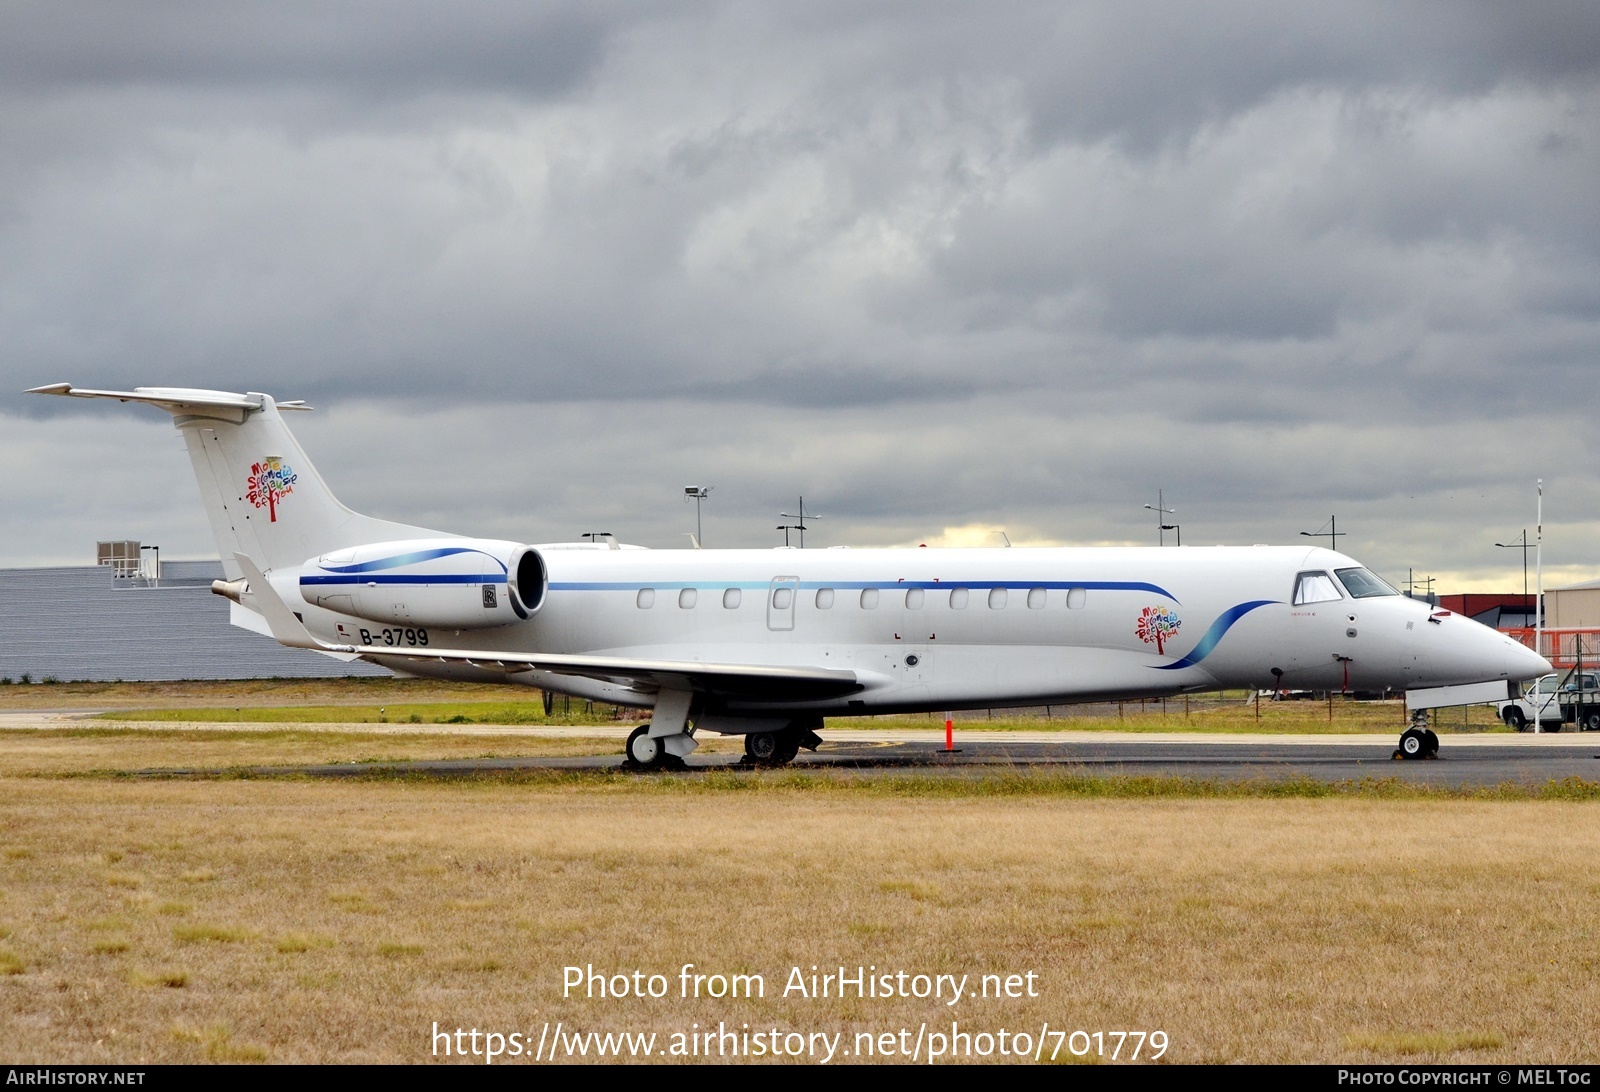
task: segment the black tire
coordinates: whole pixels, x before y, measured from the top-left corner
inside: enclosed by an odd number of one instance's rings
[[[745,738],[745,760],[750,764],[768,767],[778,767],[788,764],[797,756],[800,744],[800,733],[792,728],[775,732],[757,732],[747,734]]]
[[[1433,758],[1437,757],[1439,746],[1439,740],[1437,735],[1432,729],[1424,729],[1423,733],[1426,751],[1425,757]]]
[[[1581,721],[1580,730],[1585,731],[1600,731],[1600,711],[1593,711],[1585,714]]]
[[[1559,732],[1563,730],[1565,721],[1557,721],[1555,722],[1548,722],[1541,725],[1542,731],[1547,732]]]
[[[780,733],[779,746],[774,758],[774,765],[787,765],[797,757],[800,746],[800,732],[792,728]]]
[[[1529,728],[1529,722],[1520,709],[1514,706],[1509,706],[1503,711],[1502,719],[1507,726],[1518,732],[1526,732]]]
[[[745,758],[760,765],[769,763],[777,752],[778,746],[777,732],[756,732],[745,734]]]
[[[656,769],[663,765],[667,753],[660,739],[652,739],[649,735],[649,723],[638,727],[629,735],[626,745],[626,763],[634,768],[641,769]]]
[[[542,692],[542,701],[544,714],[547,719],[552,716],[554,695],[551,691],[546,690]]]
[[[1399,745],[1399,752],[1402,758],[1409,760],[1421,759],[1427,756],[1427,740],[1424,731],[1414,728],[1410,728],[1401,734]]]

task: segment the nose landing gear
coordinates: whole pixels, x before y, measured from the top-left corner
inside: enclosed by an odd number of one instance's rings
[[[1437,759],[1439,744],[1438,734],[1426,727],[1427,717],[1427,710],[1416,710],[1411,715],[1411,725],[1400,736],[1399,745],[1392,755],[1393,759],[1416,760],[1421,759]]]

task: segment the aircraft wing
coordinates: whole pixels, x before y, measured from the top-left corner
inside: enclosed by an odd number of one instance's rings
[[[511,670],[536,670],[634,686],[647,692],[653,688],[688,690],[747,701],[793,702],[823,700],[861,691],[865,687],[854,671],[820,668],[700,662],[586,655],[531,653],[332,644],[315,638],[276,593],[267,579],[248,556],[237,552],[236,557],[276,641],[287,646],[385,659],[454,663]]]

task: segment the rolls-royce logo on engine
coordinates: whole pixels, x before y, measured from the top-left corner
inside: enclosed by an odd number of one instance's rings
[[[293,493],[293,485],[297,480],[297,475],[278,458],[269,456],[253,464],[247,482],[246,498],[257,508],[266,507],[269,511],[269,522],[276,522],[276,508],[283,498]]]

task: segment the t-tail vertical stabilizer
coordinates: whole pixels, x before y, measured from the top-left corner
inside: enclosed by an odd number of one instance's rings
[[[376,519],[353,512],[336,499],[285,424],[280,411],[310,409],[301,402],[276,403],[269,395],[182,388],[139,387],[129,391],[89,390],[62,383],[32,389],[30,393],[150,403],[168,412],[184,438],[227,577],[236,580],[243,575],[234,555],[247,554],[268,570],[299,565],[309,558],[351,546],[385,540],[451,536],[433,530]]]

